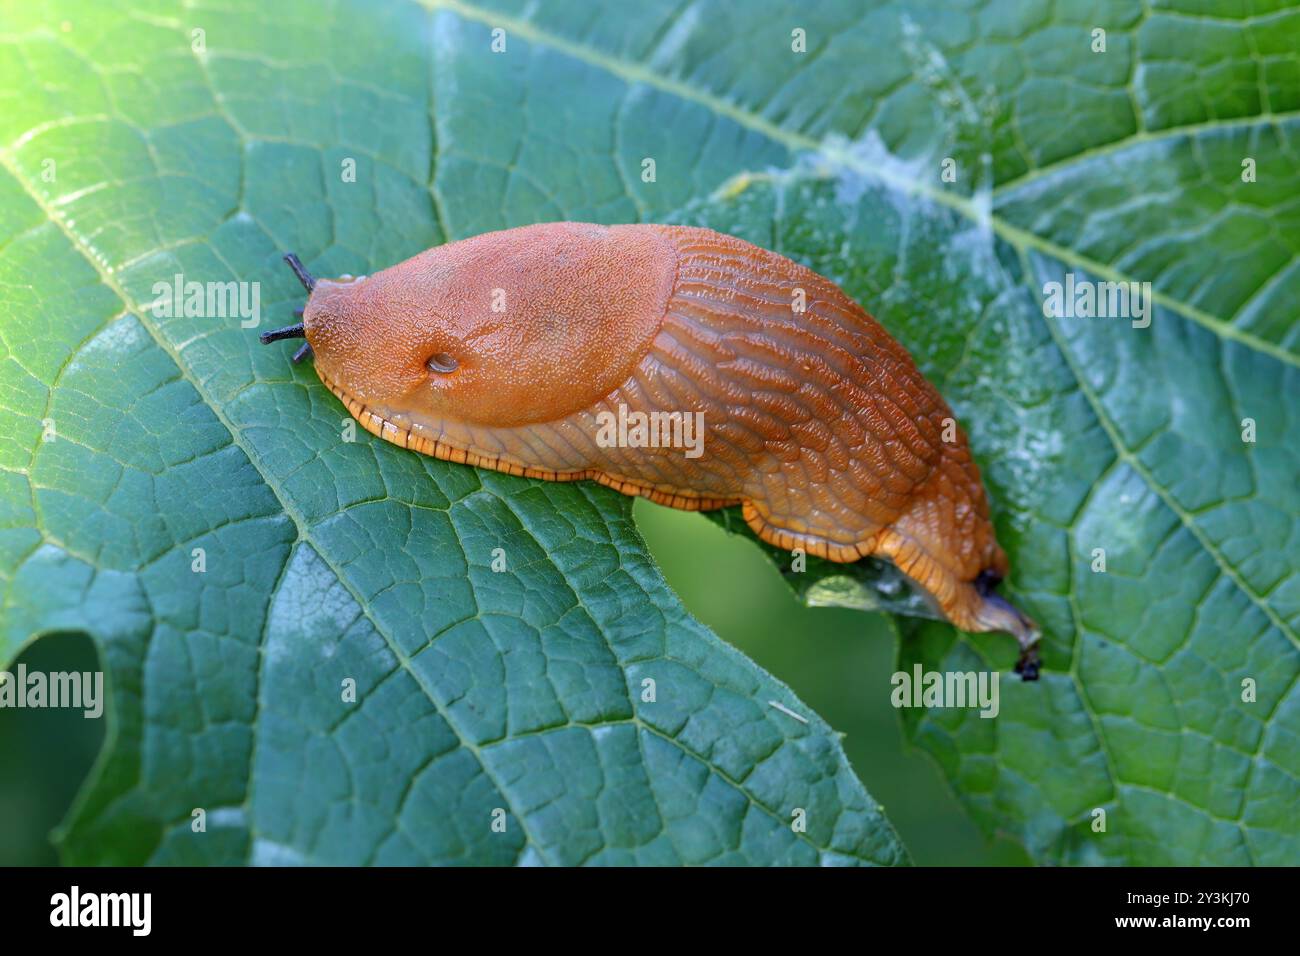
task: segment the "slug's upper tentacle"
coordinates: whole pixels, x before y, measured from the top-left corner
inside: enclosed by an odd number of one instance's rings
[[[300,338],[305,337],[305,326],[301,322],[293,325],[260,333],[259,337],[262,344],[269,344],[273,342],[291,338]]]
[[[316,280],[305,268],[295,253],[287,253],[283,258],[310,295],[315,286]]]

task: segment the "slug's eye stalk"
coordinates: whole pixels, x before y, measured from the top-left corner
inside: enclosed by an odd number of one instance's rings
[[[293,325],[260,333],[259,337],[262,344],[269,344],[276,341],[293,338],[305,338],[305,328],[304,323],[300,322]]]
[[[276,341],[293,338],[305,338],[305,326],[301,322],[293,325],[260,333],[259,337],[262,344],[269,344]],[[291,361],[296,364],[312,353],[311,343],[305,343],[293,354]]]
[[[288,265],[305,288],[309,293],[313,291],[316,281],[314,277],[308,272],[294,253],[288,253],[283,258]]]

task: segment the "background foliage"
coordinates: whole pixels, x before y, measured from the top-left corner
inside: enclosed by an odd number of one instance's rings
[[[631,503],[603,489],[522,481],[425,460],[373,441],[339,442],[340,408],[313,376],[230,321],[155,318],[145,306],[158,279],[259,280],[268,314],[281,315],[301,298],[277,256],[293,248],[317,274],[369,272],[447,239],[543,219],[700,222],[776,249],[838,280],[911,350],[966,424],[989,486],[1017,600],[1047,628],[1046,675],[1037,685],[1003,684],[1002,717],[904,712],[907,733],[934,756],[975,821],[1045,862],[1292,863],[1300,856],[1297,527],[1297,302],[1300,284],[1296,130],[1300,125],[1300,13],[1283,4],[815,4],[642,3],[597,13],[581,4],[226,3],[214,6],[4,3],[0,25],[0,580],[4,588],[0,662],[41,632],[89,633],[110,675],[114,707],[102,761],[60,839],[69,862],[901,862],[902,846],[848,765],[836,734],[787,688],[694,622],[666,587],[631,523]],[[1066,275],[1152,282],[1158,301],[1152,325],[1043,316],[1041,288]],[[900,666],[1009,668],[1012,642],[908,623]],[[362,684],[361,704],[346,710],[336,699],[343,675]],[[208,808],[209,832],[196,839],[188,824],[192,807]],[[491,807],[510,812],[506,835],[487,831]],[[810,809],[806,836],[786,826],[794,806]],[[643,677],[659,681],[659,703],[638,703]],[[511,555],[508,576],[487,568],[496,546]],[[861,693],[882,693],[887,673],[864,674]],[[191,548],[207,549],[208,573],[189,572]],[[808,53],[790,53],[792,28],[807,30]],[[1096,547],[1107,549],[1107,574],[1088,570]],[[805,726],[769,706],[774,699],[809,717]],[[504,55],[488,48],[495,27],[507,31]],[[1257,441],[1242,443],[1241,419],[1257,421]],[[358,161],[356,184],[338,176],[346,158]],[[1097,807],[1108,810],[1107,833],[1089,827]],[[656,182],[639,178],[645,156],[656,159]]]

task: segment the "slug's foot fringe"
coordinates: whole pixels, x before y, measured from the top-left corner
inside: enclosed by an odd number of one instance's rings
[[[743,518],[754,533],[764,542],[785,551],[801,548],[808,554],[838,563],[851,563],[875,553],[875,543],[873,539],[854,545],[837,544],[811,534],[789,531],[772,522],[762,514],[753,500],[746,499],[741,502]]]

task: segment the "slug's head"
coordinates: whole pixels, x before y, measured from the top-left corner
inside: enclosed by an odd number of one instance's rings
[[[459,363],[448,353],[429,350],[450,339],[435,329],[420,329],[419,323],[405,324],[391,321],[386,314],[388,303],[371,301],[359,289],[367,277],[346,275],[331,280],[312,276],[294,253],[283,257],[309,294],[307,306],[294,312],[303,322],[260,334],[263,345],[289,338],[308,339],[291,358],[296,363],[311,355],[322,379],[365,401],[399,408],[433,373],[448,374],[454,372]]]
[[[626,381],[646,350],[663,314],[675,266],[643,235],[623,235],[615,228],[553,223],[480,236],[434,248],[372,276],[315,279],[291,255],[285,258],[310,293],[301,325],[263,334],[263,342],[298,334],[306,337],[320,378],[339,395],[351,398],[385,420],[435,436],[448,421],[492,428],[556,421],[594,404]]]

